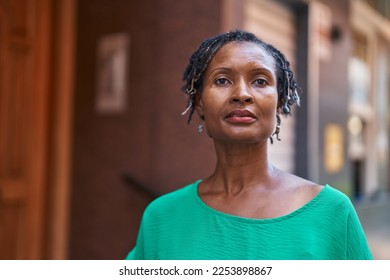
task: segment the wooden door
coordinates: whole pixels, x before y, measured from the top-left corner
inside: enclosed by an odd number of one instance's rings
[[[0,0],[0,259],[38,259],[42,257],[44,222],[47,131],[47,109],[49,80],[50,36],[50,0]]]

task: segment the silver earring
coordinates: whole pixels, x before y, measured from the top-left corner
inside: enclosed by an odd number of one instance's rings
[[[279,114],[276,115],[277,119],[277,123],[275,131],[270,137],[271,144],[273,144],[273,136],[276,135],[276,139],[279,141],[281,141],[281,139],[279,137],[280,130],[281,120]]]
[[[290,108],[288,104],[287,103],[283,105],[282,108],[283,113],[287,115],[290,113]]]
[[[199,134],[203,133],[204,129],[204,125],[202,121],[198,126],[198,128],[197,129]]]

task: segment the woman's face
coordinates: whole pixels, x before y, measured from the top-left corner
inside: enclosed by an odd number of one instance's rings
[[[254,143],[268,139],[275,129],[276,113],[278,98],[275,69],[275,60],[261,46],[248,42],[233,42],[227,44],[220,49],[211,61],[203,77],[203,90],[197,101],[197,111],[200,116],[204,116],[207,132],[214,140],[232,143]]]

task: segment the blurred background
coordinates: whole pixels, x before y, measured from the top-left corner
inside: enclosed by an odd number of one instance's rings
[[[204,38],[237,28],[253,32],[285,53],[291,63],[303,92],[301,108],[294,108],[292,117],[282,119],[281,139],[272,145],[270,159],[276,166],[321,184],[329,184],[347,194],[355,205],[375,259],[390,259],[389,105],[390,89],[390,1],[382,0],[214,0],[210,1],[150,0],[137,1],[121,0],[0,0],[0,259],[123,259],[134,245],[143,209],[153,198],[209,175],[215,163],[212,143],[208,137],[197,133],[197,117],[189,126],[181,115],[186,105],[181,78],[189,57]]]

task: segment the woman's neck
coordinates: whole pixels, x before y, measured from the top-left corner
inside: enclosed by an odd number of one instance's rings
[[[207,179],[215,189],[218,185],[218,191],[224,191],[228,194],[233,194],[238,193],[245,188],[264,186],[265,187],[270,185],[271,174],[275,172],[275,169],[272,165],[268,163],[267,144],[266,142],[253,144],[235,144],[215,142],[215,146],[217,157],[217,164],[214,173]]]

